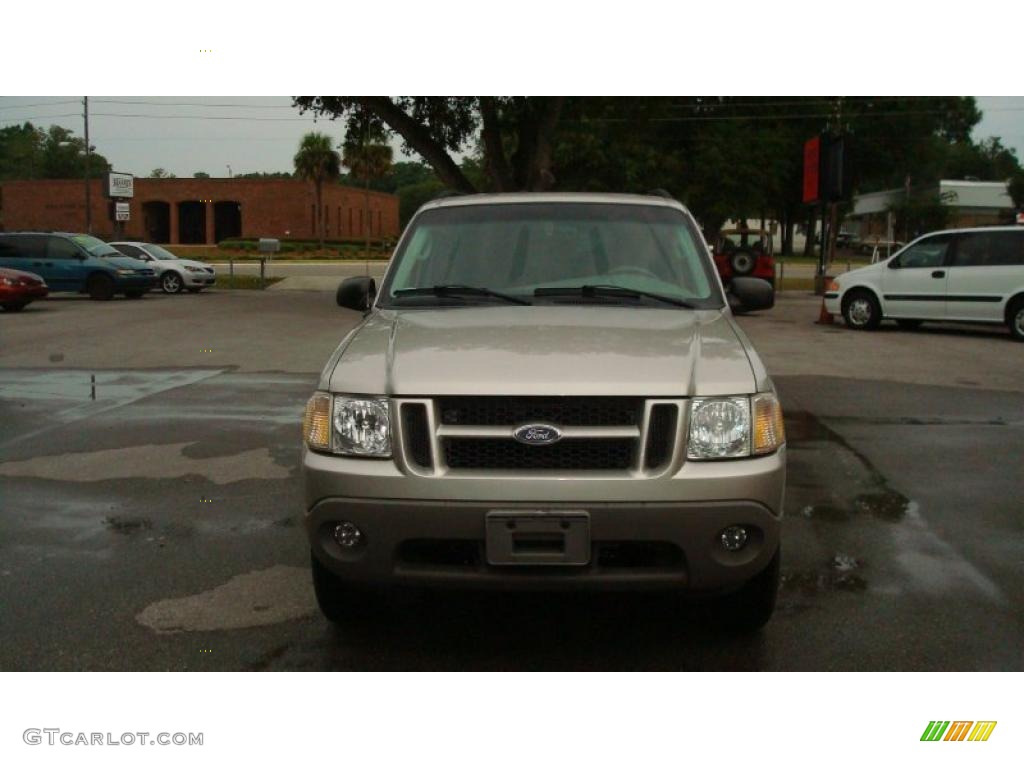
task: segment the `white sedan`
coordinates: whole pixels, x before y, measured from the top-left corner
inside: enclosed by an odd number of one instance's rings
[[[158,245],[141,242],[113,242],[109,244],[126,255],[149,263],[157,273],[159,284],[163,291],[170,294],[179,293],[184,289],[196,293],[207,287],[214,285],[216,278],[215,267],[202,262],[180,258]]]

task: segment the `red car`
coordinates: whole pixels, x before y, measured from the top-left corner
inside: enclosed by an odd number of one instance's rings
[[[771,233],[765,230],[751,229],[729,229],[721,231],[718,241],[713,249],[715,263],[723,283],[727,285],[733,277],[753,277],[763,279],[775,286],[775,266]]]
[[[48,286],[40,276],[27,272],[4,268],[0,268],[0,305],[7,311],[19,311],[36,299],[43,298],[48,295]]]

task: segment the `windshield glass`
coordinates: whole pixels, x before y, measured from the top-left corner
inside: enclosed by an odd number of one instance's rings
[[[95,237],[88,235],[75,235],[70,238],[81,247],[85,249],[90,255],[100,257],[112,256],[123,257],[124,254],[105,242]]]
[[[723,303],[697,231],[682,211],[664,206],[598,203],[556,203],[544,202],[454,206],[429,210],[417,216],[394,257],[395,262],[382,289],[385,305],[407,306],[408,297],[397,296],[398,292],[440,286],[473,286],[533,300],[537,288],[577,288],[584,285],[612,286],[662,295],[701,307],[718,308]],[[614,296],[604,295],[602,302],[616,301]],[[544,301],[555,301],[558,297],[546,296]]]
[[[176,260],[179,258],[174,254],[165,249],[160,246],[151,244],[147,244],[146,249],[153,257],[159,260]]]

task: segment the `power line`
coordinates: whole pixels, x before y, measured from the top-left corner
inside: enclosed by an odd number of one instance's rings
[[[62,101],[40,103],[12,105],[0,106],[0,110],[19,109],[23,109],[48,106],[57,106],[69,104],[78,104],[78,100],[66,100]]]
[[[258,109],[296,109],[292,104],[226,104],[191,102],[162,102],[139,100],[95,99],[96,103],[124,105],[169,106],[181,106],[194,107]]]
[[[287,118],[227,115],[177,115],[169,114],[109,113],[95,112],[94,116],[129,118],[170,119],[220,120],[267,121],[309,122],[310,118],[296,117]],[[331,119],[314,117],[311,122],[315,122],[319,119]]]

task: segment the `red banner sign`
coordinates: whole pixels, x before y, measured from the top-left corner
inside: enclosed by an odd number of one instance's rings
[[[816,203],[819,199],[819,179],[820,157],[820,137],[815,137],[806,141],[804,147],[804,158],[803,191],[802,199],[804,203]]]

